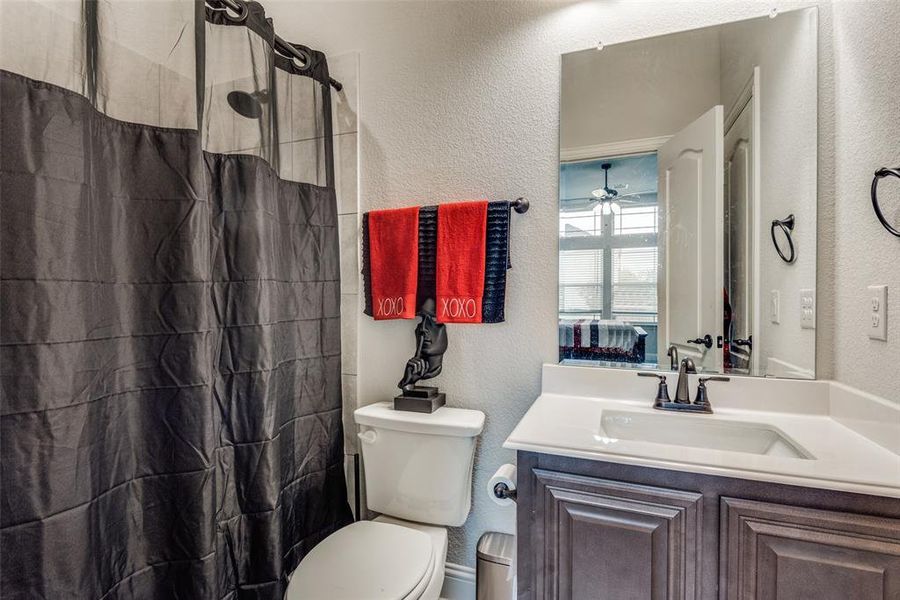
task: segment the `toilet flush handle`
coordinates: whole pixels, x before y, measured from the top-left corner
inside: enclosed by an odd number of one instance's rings
[[[373,430],[368,430],[357,434],[359,438],[362,442],[367,444],[371,444],[375,442],[377,438],[377,433]]]

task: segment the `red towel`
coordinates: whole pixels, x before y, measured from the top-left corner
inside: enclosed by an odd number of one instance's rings
[[[418,268],[418,229],[419,207],[372,211],[368,215],[369,259],[373,316],[376,320],[399,319],[410,319],[415,317]]]
[[[437,321],[447,323],[482,323],[482,300],[484,289],[487,216],[488,201],[482,201],[442,204],[438,208],[436,278]]]

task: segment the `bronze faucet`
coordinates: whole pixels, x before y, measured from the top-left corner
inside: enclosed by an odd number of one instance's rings
[[[709,402],[706,386],[707,381],[730,381],[729,377],[718,376],[704,377],[699,378],[698,383],[697,394],[694,401],[690,402],[689,391],[689,374],[696,373],[696,368],[692,358],[686,357],[681,360],[679,368],[679,377],[674,401],[669,398],[666,380],[666,376],[647,372],[639,372],[638,376],[651,377],[657,377],[659,381],[658,391],[652,408],[663,410],[709,414],[713,412],[712,408]]]
[[[681,360],[679,367],[678,378],[675,398],[674,403],[690,403],[688,374],[696,373],[696,365],[690,357],[686,357]]]

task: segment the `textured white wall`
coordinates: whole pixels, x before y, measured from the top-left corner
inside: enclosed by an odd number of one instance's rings
[[[514,454],[500,448],[503,440],[540,391],[540,363],[556,360],[557,270],[557,169],[560,54],[594,46],[599,38],[608,44],[766,14],[773,2],[424,2],[265,2],[281,36],[336,54],[360,51],[360,211],[483,196],[495,199],[527,195],[533,204],[528,215],[514,216],[506,324],[477,326],[451,325],[445,373],[436,380],[454,406],[479,408],[488,414],[476,461],[474,507],[466,526],[452,531],[449,561],[473,565],[475,542],[484,530],[514,531],[514,511],[493,506],[483,491],[490,475],[501,463],[514,460]],[[892,343],[883,355],[841,324],[834,333],[842,342],[839,368],[846,381],[875,393],[896,397],[896,374],[891,382],[884,376],[898,361],[900,290],[897,280],[898,244],[875,226],[865,198],[870,174],[879,163],[891,161],[897,111],[888,112],[900,87],[884,73],[868,86],[878,95],[872,99],[850,73],[856,62],[868,70],[866,53],[879,52],[881,73],[891,70],[897,25],[884,24],[890,0],[873,8],[848,9],[848,34],[841,34],[841,46],[856,49],[840,61],[848,70],[839,80],[848,97],[837,104],[848,113],[838,122],[844,158],[839,215],[831,212],[833,103],[820,95],[820,135],[828,138],[820,151],[820,189],[828,193],[820,204],[820,280],[819,377],[831,376],[831,295],[850,307],[862,299],[857,288],[872,277],[894,278]],[[374,322],[364,316],[359,323],[359,403],[391,399],[404,362],[413,350],[411,322]],[[823,86],[831,86],[832,72],[827,51],[820,62]],[[839,256],[840,275],[832,276],[831,257]],[[830,52],[830,29],[819,47]],[[843,230],[834,235],[829,228],[836,218]],[[866,146],[872,138],[878,143],[879,156]],[[856,115],[867,115],[870,123],[859,125]],[[837,249],[821,249],[835,240]]]
[[[834,8],[834,209],[834,375],[839,381],[900,402],[900,240],[889,235],[876,220],[870,204],[869,188],[874,170],[883,166],[900,167],[900,72],[897,68],[900,52],[900,1],[884,0],[879,2],[836,2]],[[867,285],[888,284],[888,342],[869,340],[866,335],[869,319]],[[886,203],[892,201],[895,223],[900,222],[900,182],[892,178],[879,187]]]
[[[675,134],[719,102],[720,90],[719,32],[717,28],[697,30],[688,35],[665,36],[633,43],[612,45],[599,52],[594,48],[566,55],[562,60],[561,77],[560,147],[566,149]],[[666,102],[660,102],[659,94],[665,96]]]

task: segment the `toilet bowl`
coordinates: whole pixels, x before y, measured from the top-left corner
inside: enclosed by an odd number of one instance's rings
[[[359,408],[354,414],[360,429],[359,435],[365,473],[367,507],[382,515],[371,521],[359,521],[337,531],[317,545],[293,572],[285,596],[287,600],[437,600],[443,583],[447,546],[447,526],[460,526],[465,522],[471,503],[472,470],[476,438],[483,428],[484,416],[480,411],[443,407],[430,414],[395,411],[389,402]]]
[[[447,543],[447,532],[445,528],[404,521],[381,516],[372,521],[358,521],[334,533],[312,550],[293,573],[284,600],[433,600],[438,598],[443,582]]]

